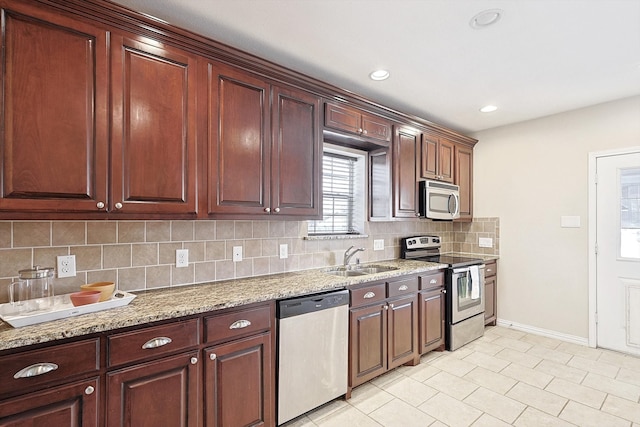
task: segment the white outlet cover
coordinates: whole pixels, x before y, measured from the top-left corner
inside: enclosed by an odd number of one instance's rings
[[[242,251],[243,253],[242,246],[234,246],[233,249],[233,260],[234,262],[238,262],[242,261],[243,258]]]
[[[284,259],[288,258],[288,245],[286,244],[280,244],[279,249],[279,257],[280,259]]]
[[[374,242],[374,251],[384,250],[384,239],[375,239]]]
[[[177,268],[188,267],[188,249],[177,249],[176,252],[176,266]]]
[[[479,238],[479,247],[482,247],[489,248],[493,247],[493,239],[491,238]]]
[[[58,278],[72,277],[76,277],[76,264],[75,255],[70,255],[66,256],[57,256],[57,268]]]

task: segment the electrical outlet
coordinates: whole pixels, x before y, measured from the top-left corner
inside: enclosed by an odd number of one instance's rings
[[[176,267],[179,268],[184,267],[188,267],[188,249],[177,249],[176,252]]]
[[[57,256],[57,264],[58,278],[72,277],[76,277],[76,264],[75,255],[70,255],[66,256]]]
[[[374,251],[377,251],[384,250],[384,239],[375,239],[374,242]]]
[[[482,247],[489,248],[493,247],[493,239],[491,238],[479,238],[479,247]]]
[[[284,259],[288,258],[288,245],[286,244],[280,244],[279,249],[279,257],[280,259]]]
[[[238,262],[242,261],[243,257],[242,252],[242,246],[234,246],[233,249],[233,260],[234,262]]]

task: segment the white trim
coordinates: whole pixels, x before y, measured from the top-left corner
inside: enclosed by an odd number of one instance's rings
[[[522,324],[503,319],[497,319],[497,325],[500,326],[517,330],[524,332],[556,339],[563,341],[585,346],[588,346],[588,339],[583,337],[575,336],[562,333],[555,331],[544,329]]]
[[[597,187],[595,181],[595,177],[598,158],[620,155],[640,153],[640,147],[631,147],[624,149],[618,149],[594,152],[589,152],[588,195],[589,216],[588,233],[589,275],[589,289],[588,293],[589,299],[589,330],[588,345],[593,348],[597,347],[597,326],[596,322],[597,302],[597,261],[595,252],[597,225],[597,201],[596,197],[597,193]]]

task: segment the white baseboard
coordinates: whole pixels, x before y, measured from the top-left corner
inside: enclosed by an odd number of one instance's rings
[[[550,330],[535,327],[518,323],[503,319],[497,319],[497,325],[521,331],[556,339],[580,345],[587,346],[589,345],[588,338],[570,335]]]

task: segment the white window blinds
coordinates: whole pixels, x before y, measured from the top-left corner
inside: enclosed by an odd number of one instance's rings
[[[323,156],[323,219],[318,221],[309,221],[308,234],[353,234],[359,232],[354,227],[354,198],[355,168],[356,158],[333,153],[325,152]]]

